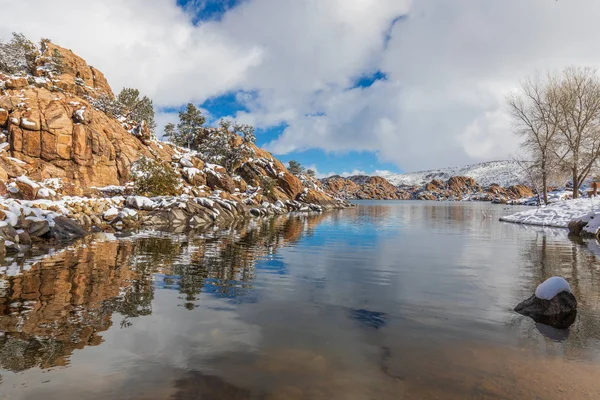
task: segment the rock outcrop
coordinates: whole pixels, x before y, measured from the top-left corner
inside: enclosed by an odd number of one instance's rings
[[[244,149],[243,156],[229,169],[206,162],[195,152],[156,139],[145,124],[115,113],[107,104],[113,104],[115,96],[104,75],[71,51],[47,42],[45,47],[34,62],[36,66],[30,75],[13,76],[0,73],[0,240],[2,253],[22,251],[36,241],[51,239],[57,241],[72,240],[93,231],[117,231],[142,227],[173,229],[193,229],[210,224],[227,222],[234,219],[275,215],[292,211],[321,212],[329,208],[342,208],[349,205],[325,191],[319,181],[306,175],[296,176],[268,152],[242,140],[240,136],[228,133],[231,147]],[[177,173],[181,196],[153,198],[135,196],[132,171],[142,157],[172,168]],[[58,52],[62,57],[60,73],[47,67]]]
[[[384,178],[376,176],[357,176],[348,178],[344,178],[336,175],[322,180],[323,185],[334,195],[346,199],[363,199],[386,200],[407,200],[411,198],[410,193],[391,184]]]
[[[461,176],[453,176],[445,181],[434,179],[422,186],[404,186],[396,187],[384,178],[376,176],[353,176],[346,178],[338,176],[334,176],[320,180],[331,195],[346,199],[404,200],[461,200],[494,201],[500,203],[505,203],[519,199],[532,197],[534,193],[526,186],[518,185],[505,188],[495,184],[485,188],[480,186],[473,178]]]

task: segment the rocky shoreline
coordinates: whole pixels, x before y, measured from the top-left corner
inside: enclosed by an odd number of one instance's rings
[[[264,202],[258,206],[249,206],[233,200],[222,199],[218,197],[196,197],[185,195],[174,197],[163,196],[154,198],[130,195],[100,198],[66,197],[58,201],[39,200],[27,201],[3,198],[0,203],[0,255],[23,252],[34,246],[41,244],[66,243],[95,232],[105,232],[109,233],[148,230],[175,232],[205,229],[214,226],[218,227],[239,220],[276,216],[291,213],[321,213],[331,210],[352,207],[348,202],[332,202],[328,204],[315,204],[290,201]]]

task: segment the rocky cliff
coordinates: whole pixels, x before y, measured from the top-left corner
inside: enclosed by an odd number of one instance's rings
[[[435,179],[421,186],[395,186],[382,177],[374,176],[353,176],[346,178],[338,176],[322,179],[322,184],[331,195],[346,199],[408,200],[465,200],[507,202],[514,200],[531,197],[535,194],[528,187],[521,185],[513,185],[506,188],[495,184],[485,187],[478,184],[473,178],[461,176],[453,176],[444,181]]]
[[[145,226],[182,225],[190,227],[241,217],[283,213],[289,211],[321,211],[325,208],[346,206],[343,202],[324,191],[319,181],[309,176],[295,176],[270,154],[232,133],[228,139],[232,147],[243,146],[245,156],[227,169],[222,166],[205,162],[200,154],[156,139],[145,123],[109,112],[106,105],[114,100],[114,94],[103,74],[71,51],[47,42],[42,51],[37,51],[33,66],[27,71],[16,74],[0,73],[0,235],[4,237],[7,247],[16,250],[24,243],[51,235],[56,222],[68,231],[54,232],[54,237],[69,237],[80,231],[57,217],[67,217],[88,229],[97,228],[102,230],[121,229],[126,225]],[[132,173],[135,163],[143,157],[172,168],[177,174],[182,195],[175,199],[133,197]],[[31,237],[18,238],[17,232],[26,231]],[[60,72],[52,66],[60,55]]]
[[[206,185],[212,190],[222,190],[232,195],[245,193],[249,187],[259,187],[264,176],[275,180],[271,200],[297,200],[306,187],[300,179],[292,174],[269,153],[249,143],[253,156],[242,160],[232,174],[226,174],[224,168],[206,166],[202,159],[186,150],[154,139],[146,127],[134,121],[113,118],[96,106],[102,97],[113,97],[113,92],[101,72],[90,66],[82,59],[70,51],[49,43],[37,62],[36,76],[15,76],[0,75],[0,127],[2,131],[0,161],[0,180],[5,182],[23,175],[39,182],[51,178],[60,178],[69,189],[65,192],[76,195],[86,194],[86,188],[126,185],[130,181],[131,165],[142,156],[173,164],[181,174],[182,181],[190,190]],[[64,56],[63,73],[51,79],[44,75],[44,60],[56,50]],[[319,192],[311,194],[314,201],[325,203],[334,202],[331,197],[319,190],[316,180],[309,190]],[[259,205],[264,195],[253,197]]]

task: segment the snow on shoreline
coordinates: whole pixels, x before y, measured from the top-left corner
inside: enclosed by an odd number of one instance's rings
[[[563,228],[567,228],[569,223],[575,219],[581,218],[591,213],[600,213],[600,198],[578,198],[580,199],[560,201],[547,206],[520,212],[499,218],[501,221],[521,224]]]

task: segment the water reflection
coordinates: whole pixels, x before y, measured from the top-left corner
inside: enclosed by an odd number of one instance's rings
[[[180,234],[141,233],[122,238],[86,239],[45,258],[6,260],[6,273],[0,276],[0,375],[0,397],[31,399],[97,398],[134,399],[364,399],[565,398],[558,388],[568,391],[570,399],[600,398],[599,372],[600,345],[598,261],[587,244],[570,241],[564,231],[525,228],[498,222],[499,216],[515,210],[487,204],[399,202],[371,203],[341,212],[318,215],[280,217],[236,224],[226,229]],[[570,331],[553,331],[511,311],[515,304],[530,296],[540,282],[553,275],[567,276],[580,303],[580,311]]]
[[[276,248],[298,239],[302,234],[311,230],[322,216],[312,215],[307,217],[279,218],[254,221],[250,224],[223,230],[185,237],[159,234],[145,235],[118,240],[101,234],[84,239],[38,262],[28,263],[24,257],[18,270],[13,264],[14,276],[0,275],[0,365],[2,369],[17,372],[35,367],[46,368],[68,365],[71,353],[86,346],[99,346],[103,341],[101,333],[112,327],[113,314],[118,312],[121,328],[130,327],[134,318],[151,315],[155,289],[176,290],[181,296],[182,306],[190,310],[198,306],[195,302],[202,291],[220,297],[235,298],[248,292],[255,275],[255,265],[257,258],[273,253]]]

